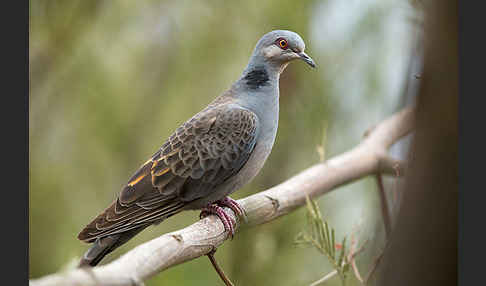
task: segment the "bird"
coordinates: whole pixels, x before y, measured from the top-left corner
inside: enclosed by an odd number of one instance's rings
[[[187,210],[201,210],[201,217],[213,214],[219,217],[229,235],[233,237],[235,230],[235,222],[224,212],[223,207],[228,207],[234,211],[238,218],[245,218],[245,213],[242,207],[233,199],[228,196],[251,181],[261,170],[273,147],[277,133],[279,114],[279,83],[280,75],[292,60],[301,60],[313,68],[317,67],[314,60],[305,53],[305,44],[300,34],[287,30],[274,30],[265,34],[258,40],[246,67],[239,78],[224,92],[218,96],[206,107],[182,124],[167,138],[159,149],[140,166],[122,188],[117,197],[109,206],[84,227],[78,235],[78,240],[92,244],[79,261],[79,267],[94,267],[108,254],[132,238],[150,225],[156,225],[174,215]]]

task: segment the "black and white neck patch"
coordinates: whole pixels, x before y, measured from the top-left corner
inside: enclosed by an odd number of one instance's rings
[[[248,86],[252,89],[256,89],[260,87],[268,84],[269,80],[269,78],[268,73],[264,67],[255,67],[255,68],[249,71],[243,78]]]

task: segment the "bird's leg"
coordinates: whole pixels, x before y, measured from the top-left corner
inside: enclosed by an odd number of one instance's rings
[[[225,206],[228,207],[234,211],[237,216],[241,218],[246,222],[247,220],[246,214],[244,210],[239,204],[238,202],[228,196],[218,201],[215,203],[221,206]]]
[[[200,214],[200,218],[213,214],[217,215],[221,220],[225,228],[225,231],[229,231],[229,234],[232,240],[235,233],[236,222],[228,215],[224,211],[223,207],[227,207],[233,210],[238,217],[243,218],[245,222],[247,221],[246,214],[244,210],[236,201],[229,197],[224,197],[224,198],[215,202],[202,209],[202,211]],[[225,284],[227,286],[233,286],[233,284],[226,276],[223,271],[218,264],[214,256],[216,250],[214,247],[207,255],[216,271]]]
[[[201,213],[200,214],[200,218],[206,217],[207,216],[213,214],[219,217],[223,224],[226,232],[227,230],[232,239],[235,233],[235,223],[230,216],[226,214],[223,208],[217,204],[209,204],[207,207],[203,208]]]
[[[230,201],[225,199],[218,201],[203,208],[199,215],[200,219],[209,215],[213,214],[219,217],[224,226],[225,231],[228,231],[232,240],[235,233],[235,229],[236,223],[230,216],[226,214],[223,208],[225,206],[231,208],[238,215],[242,210],[240,206],[233,200]],[[233,284],[224,273],[223,269],[221,269],[216,261],[214,254],[216,252],[216,248],[213,248],[207,255],[217,273],[226,286],[233,286]],[[238,211],[234,209],[236,205]]]
[[[211,214],[217,215],[221,220],[225,228],[225,231],[229,231],[229,234],[232,240],[235,233],[236,222],[224,211],[223,207],[227,207],[233,210],[236,215],[241,218],[246,222],[247,221],[245,211],[236,201],[229,197],[226,197],[213,203],[202,209],[202,211],[200,214],[200,219]]]

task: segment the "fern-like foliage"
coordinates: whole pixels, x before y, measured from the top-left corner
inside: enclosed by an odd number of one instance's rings
[[[326,256],[340,278],[343,286],[345,283],[346,277],[349,272],[349,264],[346,255],[346,237],[344,237],[340,245],[336,245],[335,240],[335,230],[331,227],[328,224],[322,217],[321,213],[315,201],[312,200],[308,197],[306,197],[307,209],[307,218],[308,222],[306,230],[299,233],[294,242],[299,245],[310,245],[315,247],[318,251]]]

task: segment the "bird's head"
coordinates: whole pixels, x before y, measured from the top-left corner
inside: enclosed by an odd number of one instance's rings
[[[316,63],[304,52],[305,48],[305,44],[302,38],[297,33],[286,30],[274,30],[264,35],[258,42],[255,48],[254,53],[255,56],[263,57],[263,59],[271,65],[277,67],[282,71],[289,62],[296,59],[302,60],[315,69]]]

